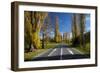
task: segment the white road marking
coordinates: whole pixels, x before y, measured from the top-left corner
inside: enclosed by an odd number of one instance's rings
[[[74,48],[71,48],[81,54],[85,54],[84,53]]]
[[[39,57],[44,54],[50,50],[52,49],[47,49],[49,50],[45,51],[44,52],[39,54],[32,59],[34,59],[38,57]]]
[[[70,49],[66,49],[72,54],[74,54]]]
[[[60,59],[61,61],[62,59],[63,49],[61,47]]]
[[[57,50],[55,49],[49,53],[48,56],[50,56]]]

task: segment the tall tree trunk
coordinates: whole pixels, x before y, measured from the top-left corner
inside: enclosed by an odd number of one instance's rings
[[[58,43],[59,41],[59,26],[58,21],[58,17],[56,15],[55,22],[55,42]]]
[[[79,27],[80,29],[79,24],[80,26],[79,21],[79,14],[73,14],[72,17],[72,38],[73,36],[72,42],[74,46],[75,44],[75,46],[79,44],[80,43],[79,38],[80,34],[80,30]]]
[[[81,36],[81,46],[84,47],[85,47],[85,39],[84,35],[86,34],[84,34],[85,30],[85,15],[84,14],[80,14],[80,22],[81,20],[80,24]]]
[[[42,35],[42,48],[44,48],[44,32]]]
[[[39,35],[40,31],[39,30],[35,30],[37,31],[33,32],[32,37],[32,42],[35,49],[41,48],[40,47],[40,39]]]

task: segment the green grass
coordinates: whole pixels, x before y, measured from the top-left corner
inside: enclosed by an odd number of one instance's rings
[[[59,45],[56,43],[47,43],[49,44],[45,44],[45,49],[55,48],[55,46]]]
[[[47,50],[45,49],[38,49],[32,52],[30,52],[24,53],[24,60],[27,61],[31,61],[34,57],[43,52]]]
[[[45,48],[42,48],[35,50],[36,51],[24,53],[24,60],[27,61],[31,61],[34,57],[43,52],[51,48],[55,48],[55,46],[59,45],[56,43],[47,43],[49,44],[45,44]]]
[[[86,43],[86,44],[85,48],[78,46],[75,48],[77,49],[84,53],[85,54],[90,54],[90,43]]]

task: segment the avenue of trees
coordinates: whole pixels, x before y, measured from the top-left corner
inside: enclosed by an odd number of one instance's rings
[[[24,14],[25,12],[24,16],[25,20],[24,18],[25,22],[24,20],[25,25],[25,29],[24,27],[25,32],[24,37],[25,35],[25,49],[29,50],[34,47],[36,49],[37,49],[41,47],[40,42],[41,44],[40,39],[40,38],[39,34],[42,26],[46,17],[47,17],[48,13],[42,12],[37,12],[25,11]]]
[[[43,48],[43,49],[45,48],[45,44],[49,43],[51,40],[51,42],[60,43],[66,40],[63,40],[63,36],[61,34],[59,30],[59,19],[56,15],[55,18],[55,24],[53,24],[52,25],[51,20],[47,12],[39,12],[25,11],[24,14],[24,38],[25,44],[24,42],[25,51],[32,51],[34,50]],[[85,34],[85,31],[86,27],[85,29],[86,18],[85,14],[72,14],[72,39],[70,39],[72,44],[74,46],[81,45],[79,46],[84,47],[86,46],[86,42],[87,42],[91,41],[89,40],[90,38],[89,39],[90,35],[90,32],[89,32]],[[52,38],[51,39],[50,34],[53,30],[54,34],[54,37]],[[67,35],[65,32],[63,35]],[[69,39],[65,39],[68,40],[69,40]],[[66,21],[67,23],[67,20]]]
[[[73,45],[75,46],[79,45],[78,46],[85,48],[87,43],[90,43],[90,31],[88,32],[86,32],[86,25],[85,27],[86,23],[86,15],[84,14],[73,14],[72,19],[72,38],[73,36],[72,41]]]
[[[25,46],[25,51],[30,52],[28,51],[33,51],[37,49],[45,48],[45,42],[47,44],[49,42],[50,38],[50,32],[53,31],[55,26],[51,24],[50,23],[50,19],[47,12],[39,12],[25,11],[24,14],[24,33],[25,31],[24,36],[24,41],[25,39],[24,46],[25,44],[24,48]],[[41,37],[40,35],[41,33]]]

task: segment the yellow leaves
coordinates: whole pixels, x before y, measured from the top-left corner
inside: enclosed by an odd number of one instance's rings
[[[43,25],[45,19],[47,15],[47,13],[43,12],[34,12],[30,11],[26,11],[24,12],[24,16],[25,22],[24,20],[25,26],[25,40],[27,40],[33,43],[32,44],[33,46],[35,46],[33,47],[37,49],[41,47],[40,40],[40,35],[39,37],[40,30]],[[24,42],[29,44],[27,45],[31,44],[30,43],[26,41]]]
[[[55,27],[55,40],[57,43],[62,41],[62,37],[59,31],[59,26],[58,22],[58,18],[57,15],[55,20],[56,20],[55,24],[56,22]]]
[[[56,34],[55,40],[57,43],[62,41],[62,37],[60,33],[57,35]]]
[[[34,47],[39,49],[40,47],[40,41],[39,32],[37,31],[35,32],[34,32],[32,36],[32,40],[33,46],[36,46]]]

